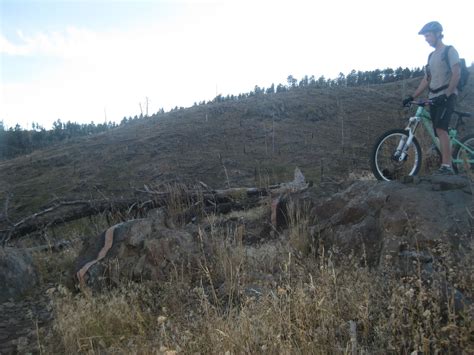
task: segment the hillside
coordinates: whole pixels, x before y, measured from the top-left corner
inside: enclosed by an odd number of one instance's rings
[[[217,102],[154,116],[96,135],[88,136],[0,163],[1,199],[0,234],[10,238],[0,250],[0,353],[162,353],[355,353],[472,353],[474,346],[472,322],[474,313],[472,216],[474,212],[472,179],[465,175],[412,177],[393,182],[370,181],[368,156],[375,138],[386,129],[403,126],[408,112],[400,107],[401,98],[412,91],[418,80],[366,87],[321,89],[301,88],[270,95],[255,95],[239,101]],[[471,82],[458,109],[469,110],[473,106]],[[113,206],[109,209],[98,209],[98,202]],[[28,231],[29,221],[39,228]],[[83,213],[89,207],[94,213]]]
[[[53,200],[71,200],[83,198],[125,196],[144,185],[175,181],[188,182],[202,181],[215,188],[230,186],[260,186],[290,178],[295,167],[300,167],[308,180],[319,181],[324,178],[343,179],[350,173],[362,174],[369,171],[368,156],[375,138],[386,129],[403,126],[407,112],[400,108],[400,101],[406,92],[411,92],[418,79],[365,87],[323,89],[311,88],[297,88],[286,92],[256,95],[243,100],[215,103],[183,109],[146,119],[100,134],[77,139],[8,161],[0,162],[1,200],[2,206],[8,194],[11,217],[19,217],[37,210]],[[459,107],[468,110],[473,107],[472,80]]]

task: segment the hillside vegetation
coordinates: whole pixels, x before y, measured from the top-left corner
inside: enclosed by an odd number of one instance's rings
[[[29,153],[40,148],[44,148],[56,143],[69,139],[87,135],[95,134],[115,128],[119,125],[114,122],[80,124],[71,121],[63,122],[60,118],[55,121],[51,130],[46,130],[42,125],[35,122],[35,117],[29,117],[33,121],[31,129],[18,125],[7,129],[0,119],[0,160],[8,159]],[[305,76],[299,81],[290,74],[287,79],[288,85],[279,84],[275,87],[274,83],[268,88],[262,88],[256,85],[253,91],[236,95],[216,96],[212,102],[216,103],[227,101],[238,101],[254,96],[269,95],[299,88],[321,88],[354,87],[388,83],[421,76],[424,72],[419,68],[411,70],[407,68],[403,69],[400,67],[395,70],[389,68],[364,72],[352,70],[347,76],[341,73],[336,79],[326,79],[322,75],[317,81],[314,76]],[[140,102],[141,115],[133,117],[123,117],[120,126],[148,117],[148,102],[146,106],[145,116]],[[165,113],[163,108],[150,116],[153,118]],[[211,102],[202,101],[193,105],[207,105]],[[176,107],[170,111],[183,109]]]
[[[318,181],[326,177],[342,179],[350,173],[360,174],[369,171],[368,156],[375,138],[386,129],[402,127],[409,112],[401,108],[400,99],[412,91],[419,79],[363,87],[301,88],[270,94],[261,93],[238,101],[227,100],[178,110],[135,121],[99,134],[74,139],[10,160],[0,162],[0,191],[3,202],[8,195],[12,217],[27,214],[54,200],[121,196],[129,194],[133,188],[141,187],[145,184],[176,181],[185,182],[203,181],[214,188],[232,186],[257,186],[290,179],[295,166],[300,167],[308,180]],[[463,94],[459,107],[468,110],[473,107],[472,80]]]

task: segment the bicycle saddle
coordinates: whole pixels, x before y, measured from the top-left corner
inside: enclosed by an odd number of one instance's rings
[[[455,109],[454,113],[458,115],[460,118],[465,117],[470,117],[473,115],[469,112],[465,112],[457,111]]]

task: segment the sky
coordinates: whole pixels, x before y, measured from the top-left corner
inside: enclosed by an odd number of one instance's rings
[[[0,0],[0,120],[8,127],[20,126],[29,129],[34,121],[48,130],[56,120],[84,123],[120,122],[123,118],[146,113],[147,101],[149,114],[175,107],[190,107],[196,102],[212,100],[217,95],[235,95],[252,91],[256,85],[262,88],[285,83],[290,74],[297,79],[307,76],[336,78],[340,72],[346,74],[353,70],[368,70],[403,67],[413,68],[423,66],[431,49],[418,32],[426,22],[437,20],[444,26],[445,44],[452,44],[469,65],[474,59],[472,16],[464,1],[354,0],[316,1],[312,0],[5,0]]]

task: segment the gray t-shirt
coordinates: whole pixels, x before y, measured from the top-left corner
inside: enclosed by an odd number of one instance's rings
[[[432,52],[429,57],[428,64],[426,68],[426,74],[430,84],[429,86],[431,90],[435,90],[449,84],[451,77],[452,73],[451,71],[452,66],[460,62],[458,53],[454,47],[443,46],[443,47]],[[429,92],[429,98],[437,97],[445,93],[445,89],[435,93]],[[449,59],[449,64],[451,67],[448,67],[448,63],[445,56],[445,50],[448,50],[447,55]],[[457,88],[454,93],[458,95]]]

